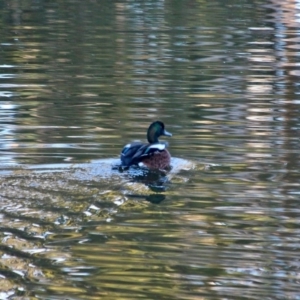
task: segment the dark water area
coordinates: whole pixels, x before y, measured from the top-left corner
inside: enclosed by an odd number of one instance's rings
[[[0,299],[299,299],[300,261],[300,174],[299,170],[300,90],[300,1],[253,0],[231,1],[146,1],[8,0],[0,2],[0,286]],[[172,170],[166,173],[134,168],[122,170],[117,167],[121,148],[130,141],[145,141],[148,125],[155,120],[162,120],[173,136],[167,139],[172,157]]]

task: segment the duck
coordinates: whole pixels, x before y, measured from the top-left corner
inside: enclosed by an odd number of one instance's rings
[[[129,167],[133,165],[144,166],[150,169],[166,170],[166,169],[170,168],[171,156],[168,150],[167,151],[168,143],[166,142],[161,142],[157,139],[161,136],[167,136],[171,137],[173,135],[166,130],[163,122],[159,121],[154,121],[156,122],[151,123],[147,131],[147,136],[148,144],[139,142],[130,143],[124,146],[121,152],[120,158],[122,167]]]

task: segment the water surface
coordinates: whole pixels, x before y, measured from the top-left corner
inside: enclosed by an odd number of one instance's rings
[[[25,1],[8,0],[0,3],[0,187],[0,298],[65,299],[299,299],[299,153],[299,6],[297,1],[195,1]],[[144,141],[148,125],[155,120],[162,120],[173,136],[169,141],[173,168],[170,173],[150,172],[135,168],[123,172],[115,167],[121,148],[130,141]]]

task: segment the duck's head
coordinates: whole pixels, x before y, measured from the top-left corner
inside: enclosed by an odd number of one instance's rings
[[[147,133],[147,138],[149,143],[159,143],[158,138],[163,135],[164,136],[172,136],[172,134],[165,130],[164,123],[160,121],[154,121],[149,127]]]

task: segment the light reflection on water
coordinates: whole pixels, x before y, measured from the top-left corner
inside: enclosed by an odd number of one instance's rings
[[[36,298],[63,298],[186,299],[204,298],[255,299],[298,299],[299,265],[298,261],[299,239],[299,133],[299,60],[298,2],[254,1],[215,3],[206,2],[172,3],[157,1],[98,2],[26,2],[6,1],[1,10],[0,114],[1,191],[0,230],[0,296],[30,296]],[[137,168],[123,173],[115,167],[120,150],[128,141],[145,140],[145,133],[150,121],[162,119],[173,136],[169,142],[173,160],[173,171],[168,174],[145,172]]]

